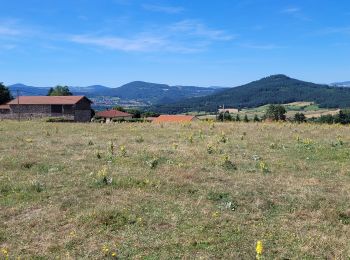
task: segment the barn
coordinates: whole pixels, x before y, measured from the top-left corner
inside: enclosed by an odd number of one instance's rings
[[[29,119],[33,118],[52,117],[62,117],[68,120],[72,120],[78,122],[89,122],[91,119],[91,107],[92,101],[84,96],[20,96],[6,104],[6,107],[10,107],[7,113],[0,114],[0,117],[7,118],[22,118]]]

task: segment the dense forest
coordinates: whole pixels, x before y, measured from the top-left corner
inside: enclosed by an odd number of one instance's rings
[[[162,113],[181,113],[193,111],[202,111],[213,112],[217,110],[220,105],[225,105],[225,107],[244,108],[249,108],[261,106],[267,104],[282,104],[299,101],[308,101],[317,103],[320,107],[329,108],[343,108],[350,107],[350,88],[335,87],[302,81],[288,77],[284,75],[273,75],[245,85],[224,90],[207,96],[187,99],[170,104],[155,106],[150,109]]]

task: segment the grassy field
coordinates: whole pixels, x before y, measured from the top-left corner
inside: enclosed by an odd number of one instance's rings
[[[0,121],[0,258],[20,259],[75,259],[79,258],[100,259],[255,259],[255,244],[261,239],[264,248],[263,259],[350,259],[350,130],[349,126],[276,123],[213,123],[203,122],[181,125],[157,125],[145,123],[132,124],[124,123],[112,125]]]

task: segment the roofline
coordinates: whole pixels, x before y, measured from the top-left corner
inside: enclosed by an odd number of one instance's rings
[[[85,99],[89,102],[91,103],[89,104],[93,104],[94,102],[90,100],[90,99],[85,96],[77,96],[74,95],[70,96],[21,96],[17,97],[6,103],[6,105],[26,105],[28,104],[23,104],[11,103],[17,101],[19,97],[19,102],[21,97],[68,97],[66,98],[73,97],[79,97],[81,98],[77,101],[79,102],[80,100]],[[65,104],[54,104],[57,105],[67,105]],[[50,105],[49,103],[47,104],[43,104],[46,105]],[[78,103],[77,102],[75,103],[74,104]]]

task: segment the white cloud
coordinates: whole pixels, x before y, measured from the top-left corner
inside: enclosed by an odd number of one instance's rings
[[[210,45],[218,41],[229,41],[235,37],[222,30],[211,29],[198,21],[188,20],[183,21],[154,29],[138,33],[131,37],[124,37],[112,35],[99,35],[93,34],[85,35],[77,35],[71,36],[69,40],[76,43],[101,47],[109,49],[130,52],[151,52],[160,51],[186,53],[203,51]]]
[[[180,13],[184,11],[184,9],[183,7],[175,6],[167,6],[155,5],[145,4],[141,6],[144,8],[144,9],[149,11],[158,12],[172,14]]]
[[[254,49],[265,50],[271,50],[287,48],[285,47],[274,44],[257,44],[247,43],[245,44],[241,44],[240,46],[244,48]]]
[[[96,36],[80,35],[76,35],[71,38],[72,41],[78,43],[94,45],[114,50],[129,51],[151,51],[156,49],[161,48],[165,45],[165,41],[161,38],[153,37],[146,37],[126,38],[110,36],[101,36],[103,37]]]
[[[290,15],[292,17],[299,20],[304,21],[309,21],[311,20],[310,17],[309,17],[303,13],[302,9],[301,9],[298,7],[289,7],[282,10],[281,11],[282,14]]]
[[[293,14],[297,13],[301,11],[300,8],[294,7],[290,7],[285,9],[284,9],[280,12],[285,13]]]
[[[226,41],[231,40],[236,37],[233,35],[231,35],[226,32],[222,30],[217,30],[209,28],[207,26],[200,22],[195,20],[184,20],[169,26],[170,30],[179,33],[185,33],[189,35],[202,37],[207,39],[210,40],[215,40]]]

